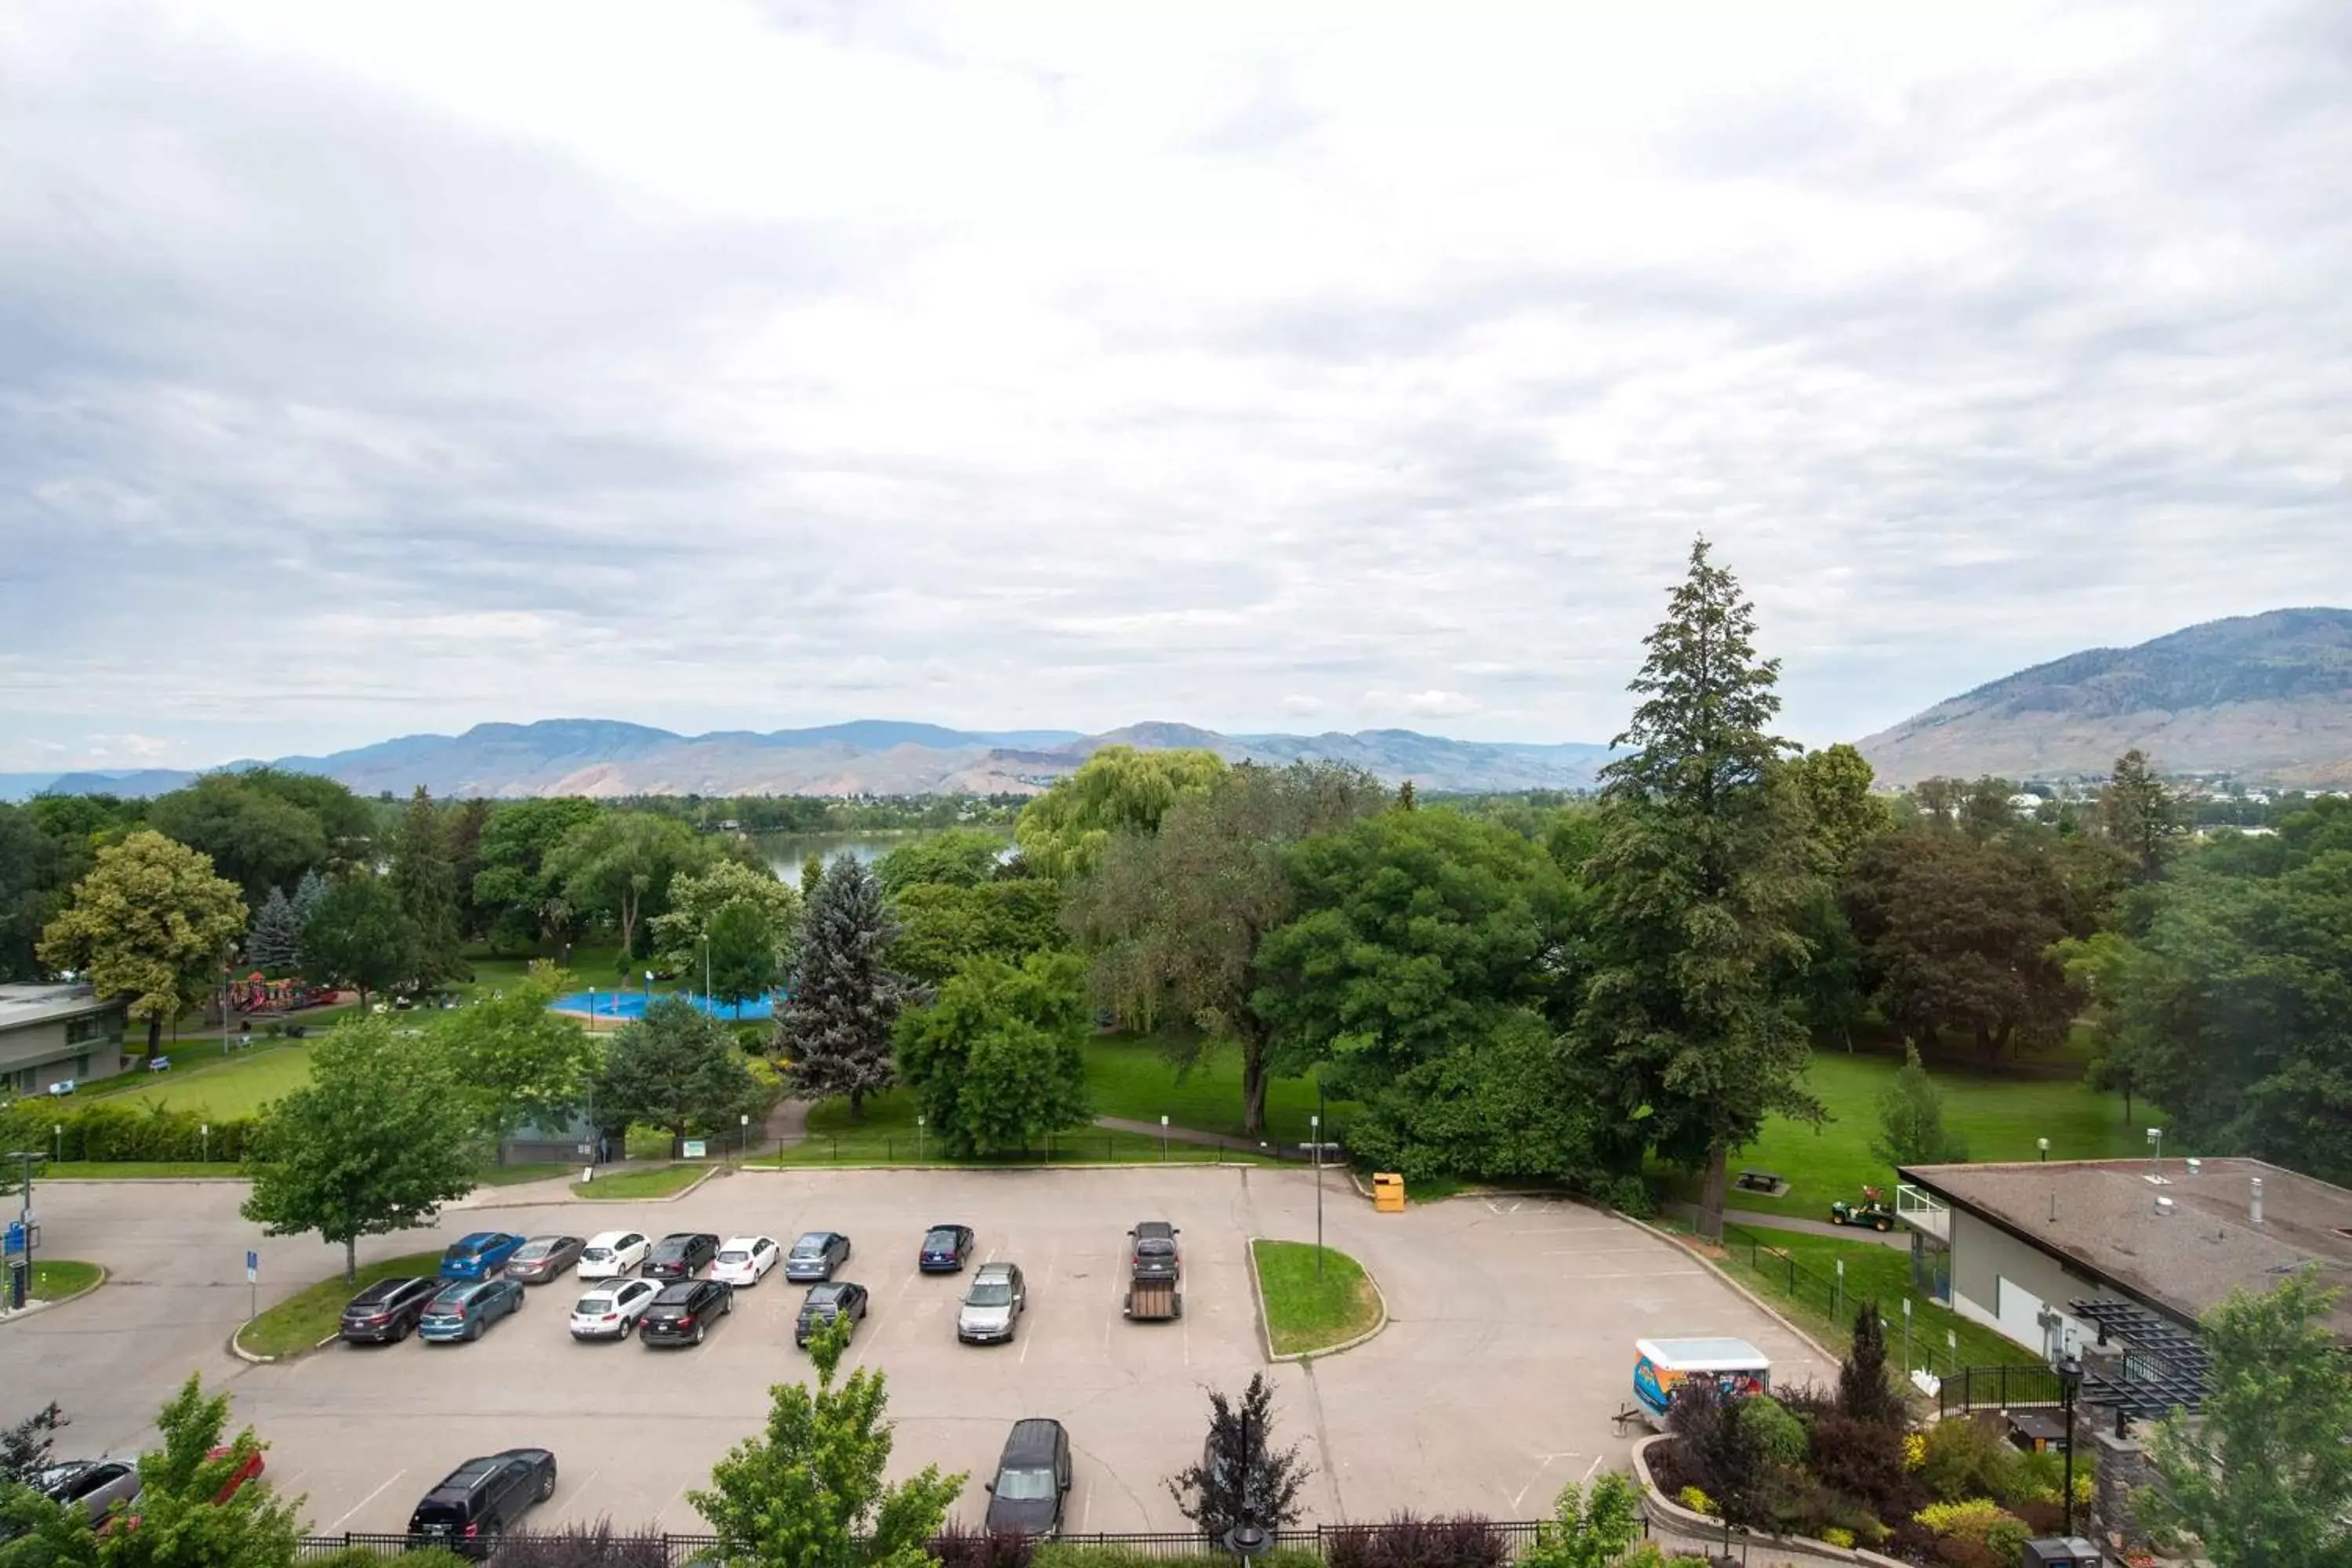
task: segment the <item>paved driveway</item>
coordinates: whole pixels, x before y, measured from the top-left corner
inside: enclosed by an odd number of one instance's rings
[[[841,1228],[856,1243],[846,1276],[869,1286],[876,1304],[852,1357],[889,1373],[898,1474],[929,1462],[973,1475],[959,1511],[977,1519],[998,1445],[1015,1416],[1054,1415],[1070,1428],[1077,1459],[1069,1527],[1114,1531],[1181,1526],[1161,1479],[1197,1455],[1210,1386],[1236,1391],[1263,1363],[1244,1258],[1246,1237],[1314,1237],[1316,1185],[1307,1170],[1185,1168],[1017,1173],[814,1171],[723,1176],[675,1203],[578,1205],[559,1187],[483,1194],[488,1212],[453,1209],[436,1230],[372,1242],[367,1257],[421,1250],[478,1227],[583,1234],[613,1226],[792,1236],[804,1228]],[[262,1239],[235,1214],[241,1186],[56,1184],[37,1194],[50,1250],[108,1264],[114,1280],[93,1298],[0,1328],[1,1420],[55,1396],[71,1415],[74,1452],[131,1449],[147,1437],[154,1408],[191,1369],[232,1386],[237,1415],[272,1444],[271,1475],[285,1490],[306,1493],[318,1530],[397,1530],[429,1483],[470,1454],[526,1443],[558,1452],[562,1483],[540,1521],[597,1518],[698,1529],[684,1492],[765,1418],[768,1385],[807,1373],[790,1334],[801,1291],[772,1276],[697,1350],[573,1343],[563,1327],[575,1282],[533,1289],[527,1310],[473,1345],[330,1349],[281,1366],[251,1367],[226,1355],[224,1341],[245,1314],[244,1249],[262,1252],[264,1304],[339,1268],[337,1253],[310,1241]],[[1380,1517],[1399,1507],[1520,1517],[1545,1512],[1559,1486],[1626,1453],[1609,1419],[1626,1395],[1636,1337],[1725,1333],[1748,1337],[1774,1359],[1782,1382],[1832,1375],[1803,1344],[1685,1255],[1632,1226],[1572,1204],[1470,1197],[1379,1216],[1327,1174],[1326,1237],[1363,1261],[1384,1289],[1393,1321],[1384,1334],[1346,1355],[1275,1369],[1283,1439],[1301,1441],[1318,1472],[1307,1495],[1310,1519]],[[1034,1300],[1020,1338],[1009,1347],[960,1347],[952,1333],[957,1279],[918,1276],[913,1251],[926,1225],[956,1219],[978,1228],[981,1256],[1021,1263]],[[1141,1217],[1167,1217],[1183,1228],[1186,1313],[1173,1324],[1130,1324],[1119,1313],[1124,1230]]]

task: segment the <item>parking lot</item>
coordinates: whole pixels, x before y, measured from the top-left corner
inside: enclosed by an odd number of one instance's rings
[[[1236,1391],[1264,1363],[1245,1258],[1248,1236],[1314,1238],[1315,1177],[1300,1169],[1174,1168],[1055,1172],[801,1172],[720,1176],[676,1202],[583,1205],[557,1187],[491,1190],[431,1231],[372,1240],[368,1258],[421,1250],[478,1228],[586,1236],[606,1228],[793,1236],[810,1228],[842,1229],[856,1244],[845,1277],[873,1292],[848,1363],[887,1372],[898,1475],[929,1462],[973,1475],[958,1512],[976,1521],[986,1479],[1011,1420],[1042,1414],[1066,1423],[1076,1455],[1067,1527],[1110,1531],[1181,1527],[1162,1479],[1198,1455],[1210,1387]],[[573,1342],[565,1318],[583,1287],[570,1278],[531,1290],[527,1308],[475,1344],[331,1347],[289,1363],[257,1367],[231,1358],[224,1342],[247,1312],[244,1250],[262,1252],[262,1305],[337,1270],[341,1254],[309,1240],[266,1240],[236,1215],[240,1185],[51,1184],[38,1193],[48,1252],[106,1263],[113,1279],[92,1298],[0,1328],[1,1420],[57,1398],[75,1422],[60,1451],[129,1450],[146,1438],[155,1407],[191,1369],[232,1387],[236,1415],[270,1443],[270,1479],[308,1501],[319,1531],[397,1530],[428,1486],[465,1457],[520,1444],[553,1448],[562,1468],[560,1489],[533,1522],[596,1519],[699,1529],[685,1493],[766,1416],[769,1385],[809,1374],[791,1335],[803,1289],[772,1273],[698,1349]],[[1375,1216],[1337,1173],[1326,1175],[1326,1238],[1360,1259],[1381,1285],[1392,1321],[1385,1333],[1343,1356],[1274,1368],[1281,1441],[1301,1441],[1318,1472],[1306,1495],[1310,1520],[1380,1517],[1399,1507],[1520,1517],[1547,1512],[1553,1492],[1628,1449],[1609,1421],[1626,1395],[1636,1337],[1735,1333],[1765,1349],[1783,1383],[1832,1374],[1801,1342],[1677,1249],[1591,1209],[1541,1200],[1463,1198]],[[1017,1261],[1029,1278],[1030,1310],[1011,1345],[960,1346],[952,1324],[964,1277],[919,1275],[914,1254],[925,1226],[955,1220],[978,1229],[976,1258]],[[1125,1230],[1148,1216],[1182,1227],[1185,1312],[1171,1323],[1130,1323],[1121,1316]]]

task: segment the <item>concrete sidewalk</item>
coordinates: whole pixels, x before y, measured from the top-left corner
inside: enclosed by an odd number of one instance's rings
[[[1846,1240],[1861,1245],[1881,1245],[1908,1251],[1910,1241],[1902,1230],[1885,1235],[1865,1227],[1841,1226],[1828,1221],[1749,1210],[1727,1208],[1724,1218],[1727,1223],[1760,1229],[1774,1230]],[[1696,1205],[1685,1203],[1662,1204],[1661,1212],[1695,1223],[1697,1215]]]

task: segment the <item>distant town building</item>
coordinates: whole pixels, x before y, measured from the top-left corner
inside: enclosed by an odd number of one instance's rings
[[[0,1087],[22,1094],[43,1092],[66,1079],[79,1082],[110,1077],[124,1068],[125,1004],[121,1000],[100,1000],[89,985],[65,984],[0,984]]]

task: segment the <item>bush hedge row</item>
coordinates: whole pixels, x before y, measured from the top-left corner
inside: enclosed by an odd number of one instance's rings
[[[118,1162],[212,1161],[233,1163],[243,1158],[257,1122],[251,1116],[215,1120],[194,1111],[104,1102],[68,1107],[44,1100],[27,1100],[0,1110],[0,1148],[37,1149],[66,1161]]]

